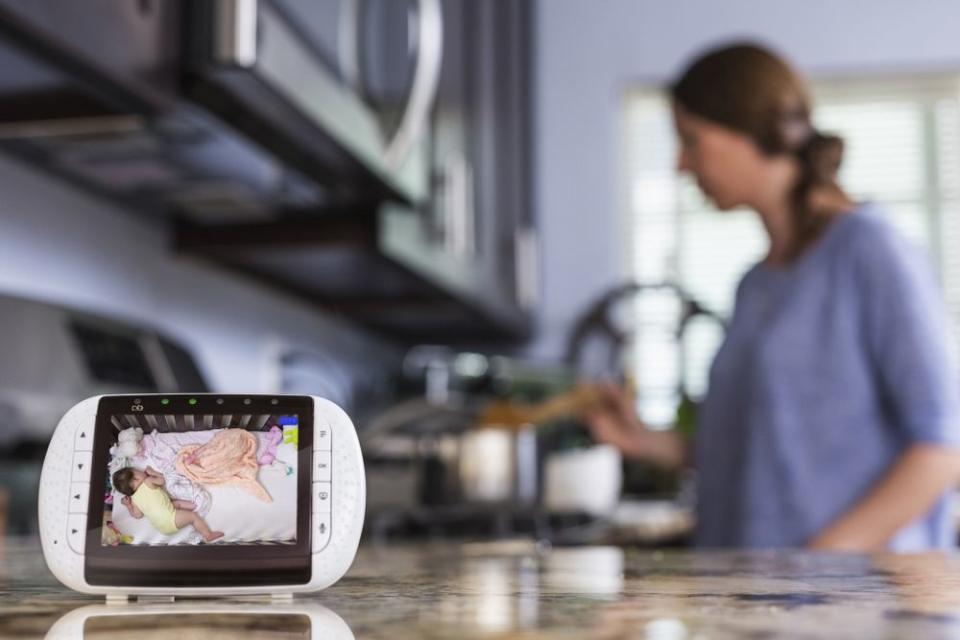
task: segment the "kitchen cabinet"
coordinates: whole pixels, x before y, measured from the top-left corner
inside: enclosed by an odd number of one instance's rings
[[[474,2],[470,0],[444,0],[444,57],[428,142],[432,190],[431,202],[411,218],[393,207],[383,210],[386,252],[491,314],[501,329],[502,338],[520,338],[529,332],[529,314],[534,302],[530,280],[536,265],[528,256],[534,236],[529,195],[529,4],[522,2]],[[465,324],[461,337],[469,339],[472,330]]]
[[[519,330],[535,301],[533,287],[536,264],[529,256],[535,237],[530,206],[529,67],[529,4],[524,2],[472,2],[468,0],[444,0],[446,47],[440,85],[432,121],[430,158],[433,174],[434,196],[424,234],[447,255],[450,263],[444,270],[468,290],[472,290],[488,304],[513,316]]]
[[[4,97],[0,110],[0,122],[114,114],[120,111],[155,112],[169,107],[176,90],[180,31],[181,5],[179,0],[87,0],[83,2],[64,2],[60,0],[0,0],[0,34],[15,46],[0,48],[0,92]]]

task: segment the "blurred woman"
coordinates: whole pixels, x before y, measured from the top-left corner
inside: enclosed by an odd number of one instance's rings
[[[955,545],[945,494],[957,483],[960,405],[942,301],[930,265],[887,225],[879,205],[853,202],[836,181],[844,147],[840,139],[817,131],[810,120],[811,104],[803,80],[782,59],[759,46],[740,44],[712,51],[696,60],[670,89],[680,147],[678,169],[692,175],[707,198],[723,211],[744,206],[756,211],[770,241],[766,256],[745,274],[738,287],[728,334],[711,367],[708,393],[700,409],[696,437],[690,450],[675,432],[649,431],[638,419],[632,401],[612,386],[604,387],[605,407],[586,417],[596,439],[617,445],[625,454],[673,467],[691,463],[699,470],[696,544],[708,547],[791,547],[859,551],[886,549],[912,551]]]

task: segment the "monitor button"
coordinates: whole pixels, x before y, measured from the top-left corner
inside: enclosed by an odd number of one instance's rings
[[[331,451],[314,451],[313,460],[313,482],[331,482]]]
[[[71,470],[71,481],[75,483],[80,482],[90,483],[90,469],[92,458],[92,452],[75,452],[73,458]]]
[[[313,446],[315,451],[321,450],[326,451],[331,451],[331,445],[332,433],[329,425],[325,422],[319,422],[315,427],[314,442]]]
[[[73,482],[70,487],[68,514],[86,514],[88,510],[88,502],[90,485],[87,483]]]
[[[93,431],[93,427],[89,425],[78,427],[75,434],[75,438],[74,451],[92,451]]]
[[[87,516],[82,514],[69,514],[67,520],[67,538],[70,548],[77,553],[83,555],[85,551],[85,541],[87,521]]]
[[[321,551],[326,547],[330,540],[331,517],[329,513],[314,513],[312,517],[313,526],[312,537],[312,552],[317,553]]]
[[[331,484],[328,482],[315,482],[312,484],[313,490],[313,513],[316,514],[320,513],[329,514],[331,510]]]

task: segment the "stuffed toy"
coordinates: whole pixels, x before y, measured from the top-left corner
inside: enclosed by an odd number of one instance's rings
[[[142,429],[137,427],[121,430],[118,435],[118,443],[110,448],[111,460],[109,467],[109,472],[112,473],[121,468],[132,466],[132,458],[137,455],[140,451],[143,438],[143,433]]]
[[[264,450],[258,459],[258,463],[262,466],[271,464],[276,458],[276,454],[277,448],[284,436],[283,431],[274,424],[264,438]]]
[[[104,514],[104,525],[102,529],[102,544],[114,547],[124,544],[131,544],[133,541],[133,536],[122,534],[120,531],[109,518],[108,514]]]
[[[143,437],[143,430],[137,427],[122,430],[118,435],[117,455],[127,458],[132,458],[137,455],[140,449],[140,443]]]

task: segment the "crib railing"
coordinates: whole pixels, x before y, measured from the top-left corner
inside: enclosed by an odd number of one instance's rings
[[[241,428],[251,431],[268,431],[271,427],[280,423],[281,414],[166,414],[162,415],[140,414],[112,415],[111,422],[117,431],[139,426],[146,433],[157,431],[162,433],[198,431],[225,428]]]

